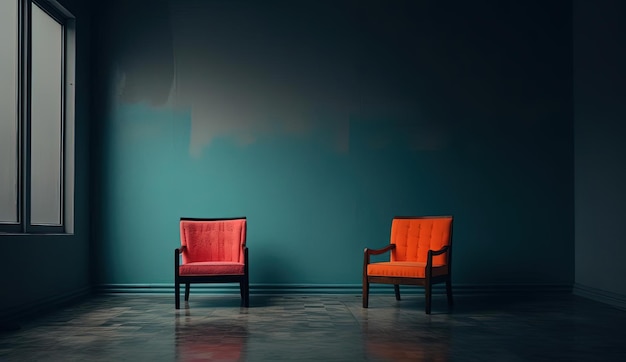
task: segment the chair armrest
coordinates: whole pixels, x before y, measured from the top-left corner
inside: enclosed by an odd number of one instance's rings
[[[244,264],[247,265],[248,263],[248,247],[244,245],[242,246],[242,250],[244,258]]]
[[[174,259],[175,277],[177,278],[179,274],[180,260],[180,254],[182,254],[185,250],[186,252],[186,247],[187,246],[183,245],[179,248],[176,248],[174,252]]]
[[[364,267],[368,264],[370,263],[370,256],[373,255],[378,255],[382,254],[391,250],[394,250],[396,246],[395,244],[390,244],[385,247],[380,249],[373,249],[365,248],[364,251]]]
[[[372,249],[366,248],[364,249],[364,253],[367,255],[377,255],[382,254],[391,250],[395,249],[396,245],[394,244],[390,244],[385,247],[380,249]]]
[[[449,252],[450,248],[450,246],[445,246],[438,250],[429,250],[427,256],[427,258],[426,271],[428,275],[432,269],[432,266],[433,256],[440,255]],[[449,260],[449,255],[448,258]]]
[[[434,256],[443,254],[447,252],[448,252],[449,246],[445,246],[440,249],[435,251],[436,250],[430,250],[428,254]]]

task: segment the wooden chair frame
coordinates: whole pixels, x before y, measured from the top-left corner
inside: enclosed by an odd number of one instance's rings
[[[453,305],[453,300],[451,280],[452,256],[452,221],[450,226],[449,245],[444,247],[439,250],[429,250],[428,252],[424,278],[402,277],[368,276],[367,271],[367,267],[370,262],[371,255],[378,255],[395,250],[396,244],[390,244],[383,248],[379,249],[374,249],[364,248],[363,277],[362,281],[363,285],[363,308],[368,308],[369,300],[369,283],[392,284],[394,287],[395,297],[397,301],[401,301],[399,285],[416,285],[425,287],[425,314],[431,314],[432,285],[439,283],[446,283],[446,290],[448,305],[451,309]],[[446,254],[447,260],[448,271],[445,275],[433,276],[432,274],[433,256]],[[414,217],[398,216],[393,219],[422,219],[448,217],[451,216],[426,216]]]
[[[246,240],[243,241],[242,250],[244,257],[244,275],[218,275],[182,276],[179,274],[181,265],[180,256],[185,249],[184,245],[175,249],[174,254],[175,290],[175,308],[180,310],[180,284],[185,283],[185,301],[189,301],[190,287],[190,283],[240,283],[241,307],[249,307],[249,270],[248,249],[246,245]],[[221,221],[246,219],[246,217],[220,218],[188,218],[182,217],[180,221]],[[246,238],[247,240],[247,229],[246,231]]]

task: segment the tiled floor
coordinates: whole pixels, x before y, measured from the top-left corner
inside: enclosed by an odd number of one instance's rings
[[[410,294],[397,303],[392,295],[374,295],[370,297],[370,309],[362,309],[360,296],[251,296],[251,308],[239,308],[239,299],[235,296],[195,295],[193,291],[186,309],[174,310],[173,296],[135,295],[98,296],[23,324],[19,330],[0,333],[0,361],[352,361],[626,361],[626,312],[575,296],[561,296],[542,300],[486,300],[457,296],[455,310],[447,311],[445,299],[433,300],[433,314],[429,316],[423,313],[423,297]]]

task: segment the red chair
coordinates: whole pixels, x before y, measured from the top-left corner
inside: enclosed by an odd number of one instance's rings
[[[369,284],[374,283],[393,284],[396,300],[400,300],[400,285],[420,285],[425,287],[425,314],[431,314],[432,284],[445,282],[449,307],[453,304],[451,281],[452,224],[453,216],[425,216],[423,217],[395,217],[392,222],[390,244],[384,248],[375,250],[366,248],[364,252],[363,277],[363,308],[368,308]],[[370,259],[371,255],[379,255],[390,251],[390,261],[371,263]]]
[[[174,254],[175,294],[175,308],[180,310],[180,284],[185,283],[185,301],[189,301],[190,283],[240,283],[241,303],[244,307],[249,307],[249,297],[248,250],[246,243],[247,220],[244,216],[240,218],[222,218],[218,219],[198,218],[180,218],[180,227],[181,247],[176,249]],[[182,265],[180,260],[182,255]]]

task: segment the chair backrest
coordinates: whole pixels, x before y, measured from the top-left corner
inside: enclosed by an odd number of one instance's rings
[[[429,250],[438,250],[445,246],[451,245],[453,216],[425,216],[423,217],[395,217],[392,222],[391,231],[390,243],[396,244],[396,248],[390,253],[390,261],[397,261],[426,262]],[[447,265],[450,253],[444,253],[433,257],[433,266]]]
[[[182,253],[183,263],[198,262],[212,262],[216,261],[235,262],[244,263],[244,256],[242,250],[246,242],[246,232],[247,227],[246,218],[215,219],[181,218],[180,223],[180,229],[181,245],[186,246],[186,251]]]

